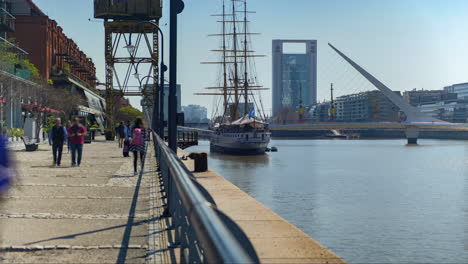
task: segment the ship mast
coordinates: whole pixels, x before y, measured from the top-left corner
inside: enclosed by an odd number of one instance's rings
[[[198,93],[194,95],[208,95],[223,96],[224,104],[223,106],[224,110],[222,121],[234,121],[239,118],[239,105],[241,100],[245,102],[244,109],[246,115],[249,111],[249,96],[254,101],[254,96],[253,91],[270,90],[261,85],[257,85],[249,80],[249,75],[252,80],[257,79],[252,77],[252,72],[249,74],[248,70],[253,69],[254,65],[253,60],[249,66],[248,58],[255,57],[266,57],[263,55],[255,55],[253,50],[248,50],[249,48],[247,35],[256,35],[260,34],[248,32],[247,21],[247,14],[256,12],[247,11],[247,0],[223,0],[222,14],[216,14],[211,16],[221,16],[223,21],[216,21],[222,23],[222,34],[210,34],[207,36],[222,37],[222,49],[211,50],[214,52],[221,52],[222,56],[222,60],[211,62],[202,62],[202,64],[222,64],[222,79],[218,86],[210,87],[205,87],[205,89],[212,90],[217,90],[216,92]],[[244,10],[240,10],[236,11],[236,4],[238,9],[240,9],[240,1],[244,6]],[[236,13],[244,13],[244,18],[239,17],[238,21]],[[226,1],[232,1],[232,11],[229,5]],[[244,23],[243,28],[239,23]],[[227,23],[233,23],[232,27]],[[225,18],[230,17],[230,19]]]
[[[248,68],[247,53],[247,2],[248,1],[244,0],[244,52],[244,102],[245,100],[244,107],[244,115],[247,115],[249,110],[248,101],[248,85],[249,87],[248,79],[247,66]]]
[[[225,7],[225,0],[223,0],[223,8],[222,23],[223,31],[222,35],[223,39],[223,48],[222,46],[223,54],[223,82],[224,80],[223,87],[224,105],[224,109],[223,116],[225,116],[227,112],[228,104],[227,91],[228,87],[227,80],[227,73],[226,52],[226,48],[227,50],[226,43],[226,21],[225,16],[226,18]]]
[[[231,121],[233,121],[237,119],[238,111],[239,100],[238,89],[238,80],[239,82],[238,73],[237,52],[237,29],[236,25],[235,2],[234,0],[232,2],[232,6],[233,26],[233,47],[234,69],[234,95],[235,99],[231,114]]]

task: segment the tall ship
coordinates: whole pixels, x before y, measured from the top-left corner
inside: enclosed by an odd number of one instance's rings
[[[229,154],[251,155],[264,154],[268,146],[270,139],[269,125],[264,112],[260,94],[261,90],[269,90],[258,83],[255,66],[255,58],[265,56],[255,54],[252,48],[251,36],[259,34],[249,32],[249,23],[248,16],[255,12],[247,10],[247,0],[223,0],[222,14],[212,15],[220,18],[217,22],[221,23],[222,33],[209,35],[220,39],[220,48],[212,51],[218,54],[219,61],[213,62],[204,62],[204,64],[215,64],[220,66],[217,77],[217,86],[207,88],[210,92],[196,94],[214,96],[215,100],[212,118],[209,129],[213,132],[210,138],[210,151]]]

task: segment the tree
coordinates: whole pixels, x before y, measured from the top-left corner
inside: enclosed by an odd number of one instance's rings
[[[134,120],[137,118],[143,118],[144,116],[142,112],[135,108],[131,106],[126,106],[121,108],[116,112],[115,119],[117,121],[129,121]]]

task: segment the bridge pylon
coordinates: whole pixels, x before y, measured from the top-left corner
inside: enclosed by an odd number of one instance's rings
[[[417,108],[411,105],[407,102],[400,96],[396,94],[389,88],[375,77],[368,72],[363,68],[331,44],[327,44],[356,70],[373,85],[388,99],[394,104],[403,112],[404,112],[407,118],[406,121],[409,122],[427,122],[448,123],[444,121],[430,116],[422,112]]]

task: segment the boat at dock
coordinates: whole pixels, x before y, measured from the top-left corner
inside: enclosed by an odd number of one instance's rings
[[[263,55],[256,55],[252,49],[250,36],[259,33],[251,33],[248,29],[248,14],[255,13],[247,10],[247,0],[240,1],[236,0],[224,0],[222,14],[214,15],[222,18],[217,22],[222,23],[222,33],[208,36],[222,37],[220,49],[212,50],[220,55],[220,61],[214,62],[208,62],[204,64],[216,64],[221,66],[220,73],[217,77],[218,81],[217,86],[205,88],[216,92],[204,93],[197,93],[197,95],[213,95],[217,99],[209,129],[213,132],[210,138],[210,151],[229,154],[249,155],[264,154],[270,141],[269,125],[264,114],[260,91],[269,90],[258,83],[256,73],[254,59]]]

